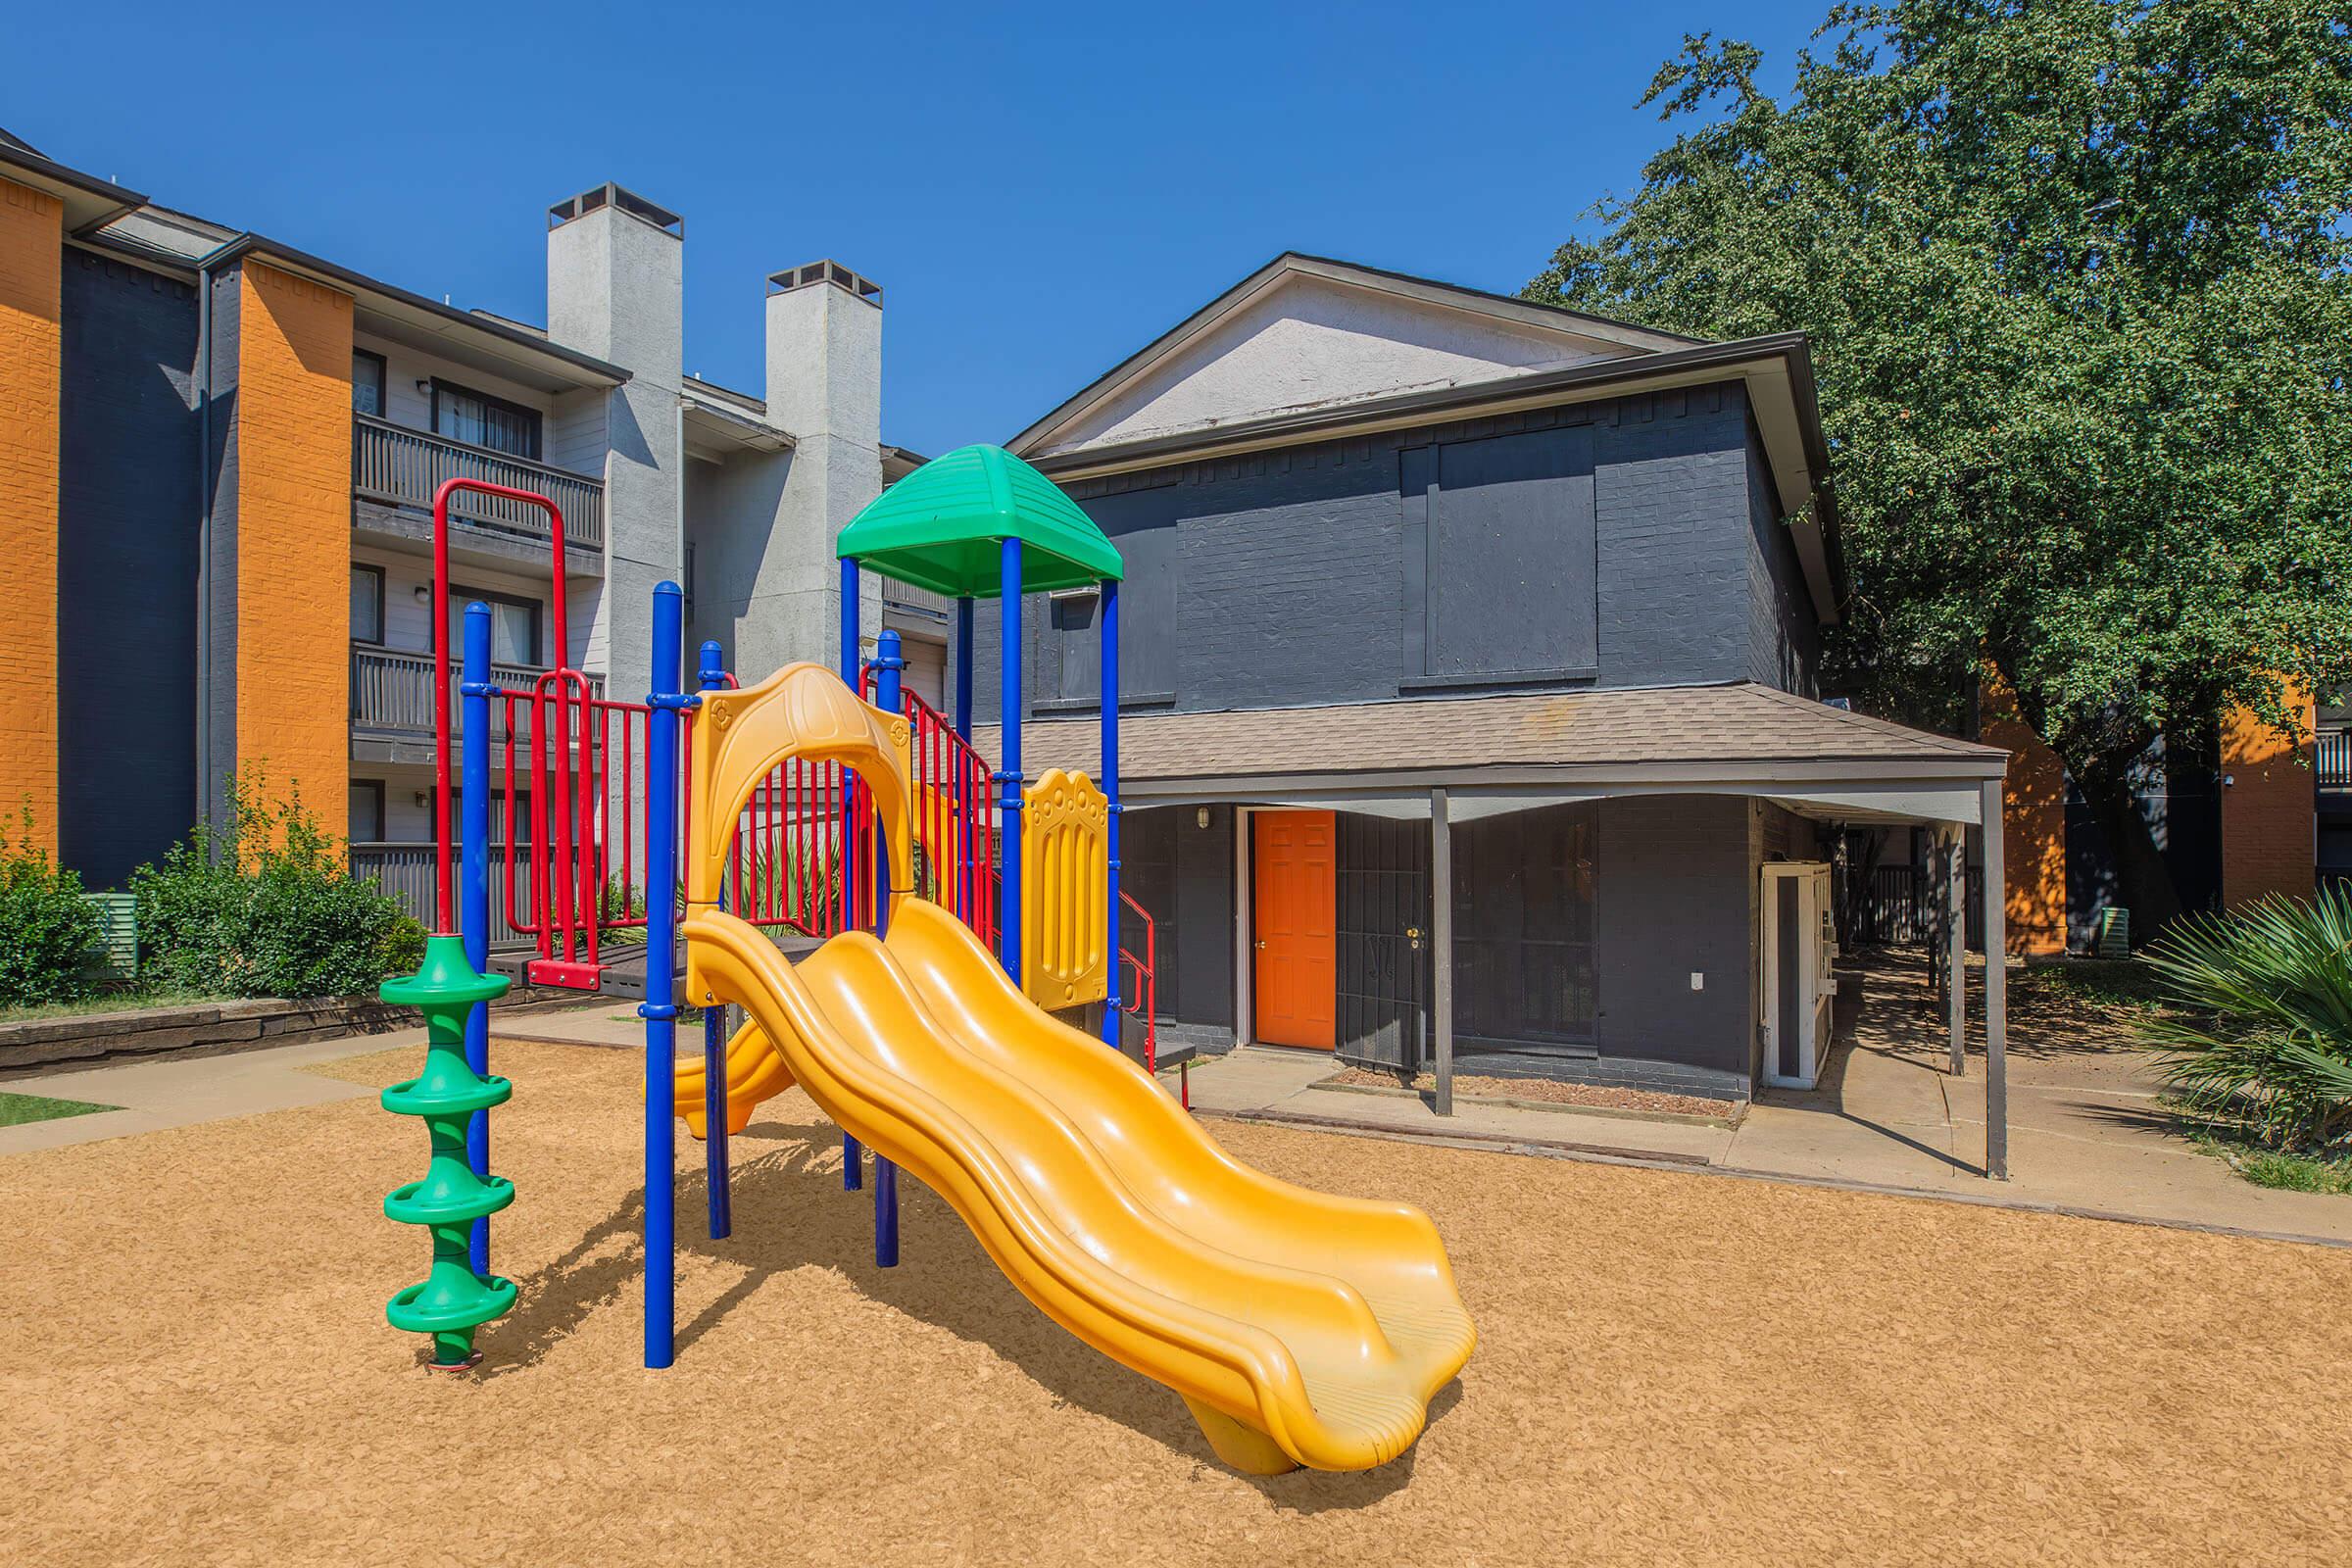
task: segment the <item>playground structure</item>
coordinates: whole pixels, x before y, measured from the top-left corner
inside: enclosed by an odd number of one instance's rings
[[[681,1116],[706,1141],[711,1239],[730,1232],[728,1141],[762,1100],[797,1085],[844,1131],[844,1187],[858,1189],[871,1151],[876,1263],[898,1263],[898,1170],[907,1168],[957,1211],[1009,1281],[1073,1336],[1178,1392],[1217,1454],[1250,1473],[1371,1467],[1403,1452],[1476,1342],[1435,1229],[1417,1208],[1329,1197],[1273,1180],[1228,1157],[1153,1077],[1152,928],[1140,956],[1121,952],[1118,845],[1117,551],[1051,482],[998,448],[952,452],[886,491],[842,532],[841,672],[803,662],[741,688],[705,644],[693,693],[683,689],[681,590],[666,582],[655,592],[653,690],[642,705],[595,699],[576,670],[552,669],[526,694],[491,690],[485,607],[466,610],[461,858],[450,853],[447,684],[440,725],[438,929],[423,973],[386,986],[385,999],[424,1004],[435,1044],[426,1076],[384,1095],[433,1127],[434,1174],[386,1201],[436,1235],[433,1279],[393,1298],[394,1324],[435,1334],[435,1365],[470,1365],[472,1330],[513,1304],[514,1287],[488,1273],[488,1215],[514,1196],[488,1174],[487,1109],[511,1091],[487,1073],[487,957],[491,701],[504,700],[509,923],[535,940],[522,973],[536,984],[601,987],[612,931],[643,929],[646,1043],[645,1364],[674,1359],[674,1125]],[[1002,767],[992,772],[971,743],[974,602],[998,598],[1004,650],[1022,648],[1022,595],[1084,586],[1102,594],[1102,780],[1054,769],[1032,783],[1020,771],[1020,658],[1001,659]],[[945,594],[956,602],[956,690],[952,723],[904,689],[895,632],[862,661],[857,612],[861,567]],[[700,1059],[677,1058],[677,941],[683,935],[686,995],[704,1009]],[[436,502],[436,569],[446,603],[446,514],[450,482]],[[1143,1063],[1120,1051],[1124,1013],[1143,1012]],[[526,775],[535,828],[519,846],[512,825]],[[795,963],[774,937],[784,928],[823,944]],[[730,1040],[719,1022],[729,1004],[747,1015]],[[564,649],[560,556],[554,620]]]

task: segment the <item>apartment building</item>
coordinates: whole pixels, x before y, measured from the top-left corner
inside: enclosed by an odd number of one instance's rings
[[[563,660],[602,690],[637,695],[649,678],[651,591],[664,577],[688,587],[690,640],[716,639],[746,680],[794,660],[838,657],[834,534],[886,483],[921,461],[880,441],[881,288],[830,260],[780,270],[764,280],[764,383],[755,393],[686,374],[682,336],[685,220],[610,183],[558,203],[546,213],[547,311],[543,326],[458,308],[234,224],[177,211],[0,134],[0,519],[13,613],[0,628],[0,801],[30,803],[39,834],[95,887],[111,887],[222,806],[224,780],[257,762],[352,842],[355,860],[420,905],[429,870],[433,623],[475,598],[492,606],[498,683],[520,688]],[[453,509],[451,604],[433,605],[430,501],[453,475],[546,494],[563,513],[564,649],[558,646],[554,533],[543,512],[492,498],[463,495]],[[945,608],[878,587],[860,624],[897,627],[918,648],[915,674],[936,698]]]

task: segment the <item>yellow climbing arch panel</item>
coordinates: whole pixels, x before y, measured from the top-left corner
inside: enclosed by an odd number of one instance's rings
[[[1111,956],[1107,951],[1107,799],[1087,774],[1054,768],[1045,772],[1025,791],[1022,876],[1023,991],[1038,1005],[1056,1011],[1105,1000]]]

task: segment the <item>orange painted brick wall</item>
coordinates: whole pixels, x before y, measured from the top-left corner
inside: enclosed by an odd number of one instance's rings
[[[2236,709],[2225,720],[2221,741],[2221,771],[2226,779],[2221,802],[2222,895],[2225,906],[2233,907],[2273,893],[2308,899],[2315,891],[2315,776],[2312,766],[2312,705],[2301,699],[2301,745],[2262,723],[2248,709]]]
[[[2053,750],[2022,719],[2013,695],[1997,677],[1986,676],[1982,740],[2011,752],[2003,788],[2006,869],[2006,950],[2031,956],[2065,953],[2067,934],[2066,777],[2063,764]]]
[[[58,840],[57,607],[60,446],[62,203],[50,195],[0,178],[0,551],[11,590],[0,622],[0,812],[14,837],[19,813],[28,802],[34,814],[34,841],[54,854]]]
[[[298,785],[304,804],[338,837],[347,832],[353,303],[348,295],[250,261],[241,271],[238,356],[236,745],[240,768],[265,763],[272,795]]]

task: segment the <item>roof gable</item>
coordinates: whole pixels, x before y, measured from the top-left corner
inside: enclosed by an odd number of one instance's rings
[[[1458,287],[1288,253],[1225,293],[1015,438],[1011,447],[1026,457],[1043,457],[1197,430],[1305,409],[1330,408],[1408,391],[1501,380],[1534,371],[1641,356],[1689,343],[1672,335]]]

